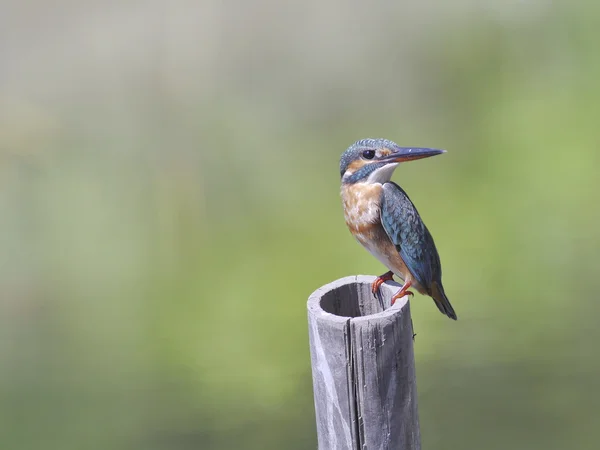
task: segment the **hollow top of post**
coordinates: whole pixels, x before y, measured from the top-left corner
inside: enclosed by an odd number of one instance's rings
[[[333,322],[345,322],[350,319],[354,322],[359,322],[363,320],[385,319],[402,312],[408,303],[408,296],[401,297],[391,306],[391,297],[402,287],[396,282],[387,282],[381,285],[379,293],[375,296],[371,291],[371,284],[377,277],[364,275],[357,275],[341,278],[323,286],[311,294],[308,300],[308,310],[310,314],[315,315]]]

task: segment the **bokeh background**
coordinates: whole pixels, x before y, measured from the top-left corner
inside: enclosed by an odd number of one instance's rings
[[[596,449],[600,438],[600,259],[600,5],[579,1],[307,1],[27,1],[8,0],[0,6],[0,448],[4,449],[142,449],[146,450],[311,449],[316,445],[305,310],[306,297],[320,285],[350,274],[382,272],[382,267],[352,239],[344,225],[339,198],[338,155],[359,137],[385,137],[406,145],[442,147],[447,155],[401,166],[393,178],[408,191],[435,237],[442,258],[446,289],[460,317],[457,323],[442,316],[427,297],[412,300],[423,449]]]

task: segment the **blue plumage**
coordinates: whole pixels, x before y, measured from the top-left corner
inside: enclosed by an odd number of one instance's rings
[[[381,218],[384,229],[401,256],[410,271],[421,286],[426,289],[428,294],[431,295],[431,286],[434,281],[441,282],[441,268],[439,256],[432,237],[422,220],[416,208],[403,189],[395,183],[389,182],[383,185],[383,191],[381,207]]]

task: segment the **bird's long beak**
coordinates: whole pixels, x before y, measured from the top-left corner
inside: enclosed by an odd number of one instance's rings
[[[382,157],[379,161],[389,163],[398,163],[420,159],[421,159],[437,155],[447,152],[445,150],[426,148],[402,147],[396,147],[392,149],[390,154]]]

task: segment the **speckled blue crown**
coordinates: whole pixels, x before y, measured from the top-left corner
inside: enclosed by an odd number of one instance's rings
[[[392,148],[399,147],[396,143],[390,140],[382,138],[365,138],[357,141],[349,147],[342,155],[340,161],[340,176],[343,176],[351,162],[356,159],[359,153],[367,149]]]

